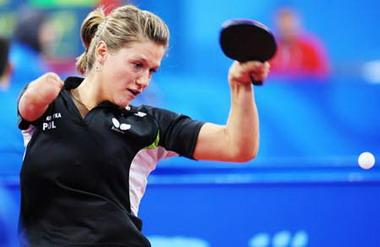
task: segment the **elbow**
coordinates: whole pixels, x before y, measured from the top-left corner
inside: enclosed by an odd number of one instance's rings
[[[235,162],[244,163],[248,162],[254,159],[255,159],[255,158],[257,154],[256,151],[254,154],[253,152],[251,153],[245,154],[237,156]]]
[[[248,162],[252,160],[257,156],[258,152],[258,148],[256,145],[255,147],[249,148],[241,148],[235,151],[232,156],[232,161],[235,162],[243,163]]]
[[[33,121],[37,118],[36,117],[34,113],[36,111],[35,106],[33,103],[30,103],[29,95],[27,94],[28,93],[24,94],[20,100],[18,107],[18,110],[22,118],[28,121]]]

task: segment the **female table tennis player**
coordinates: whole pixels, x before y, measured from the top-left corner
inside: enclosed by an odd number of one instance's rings
[[[21,173],[21,200],[20,231],[22,246],[130,246],[151,246],[141,232],[141,221],[138,217],[138,207],[145,190],[148,175],[155,167],[158,160],[167,157],[179,155],[198,160],[208,160],[241,162],[250,160],[256,155],[259,143],[259,124],[251,79],[264,80],[268,75],[269,63],[252,62],[231,64],[228,76],[231,93],[231,107],[229,116],[224,126],[196,121],[186,116],[147,105],[132,106],[131,101],[147,87],[154,72],[158,70],[162,59],[168,47],[169,33],[167,26],[158,16],[130,5],[115,8],[107,17],[101,9],[93,10],[82,23],[81,37],[86,49],[78,59],[77,68],[84,78],[70,77],[63,82],[54,72],[45,74],[29,84],[20,96],[18,108],[20,119],[19,125],[25,138],[26,150]]]

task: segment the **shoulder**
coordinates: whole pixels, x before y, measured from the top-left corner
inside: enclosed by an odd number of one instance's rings
[[[71,76],[67,77],[64,81],[64,89],[69,90],[73,89],[77,87],[81,84],[84,79],[85,78],[73,76]]]

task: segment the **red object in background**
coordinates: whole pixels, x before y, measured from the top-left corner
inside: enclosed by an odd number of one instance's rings
[[[329,72],[329,66],[327,57],[323,48],[319,42],[311,37],[299,36],[290,44],[286,44],[280,40],[278,40],[278,47],[277,52],[275,56],[271,61],[271,73],[275,75],[296,76],[307,76],[326,77]]]
[[[76,71],[75,58],[60,58],[57,57],[53,58],[45,58],[46,63],[49,71],[53,71],[58,74],[62,77],[65,77],[72,74],[76,74],[77,73]]]
[[[121,0],[99,0],[98,5],[98,7],[103,7],[104,10],[106,15],[110,13],[113,9],[118,7],[121,6],[122,3]]]

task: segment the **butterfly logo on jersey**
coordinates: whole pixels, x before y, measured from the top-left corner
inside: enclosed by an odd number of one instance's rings
[[[133,115],[140,117],[145,117],[147,114],[143,112],[139,112],[141,111],[138,112]]]
[[[120,123],[116,118],[112,118],[112,122],[113,126],[112,125],[111,129],[120,133],[126,133],[124,132],[128,130],[132,127],[130,126],[132,125],[124,123]]]

